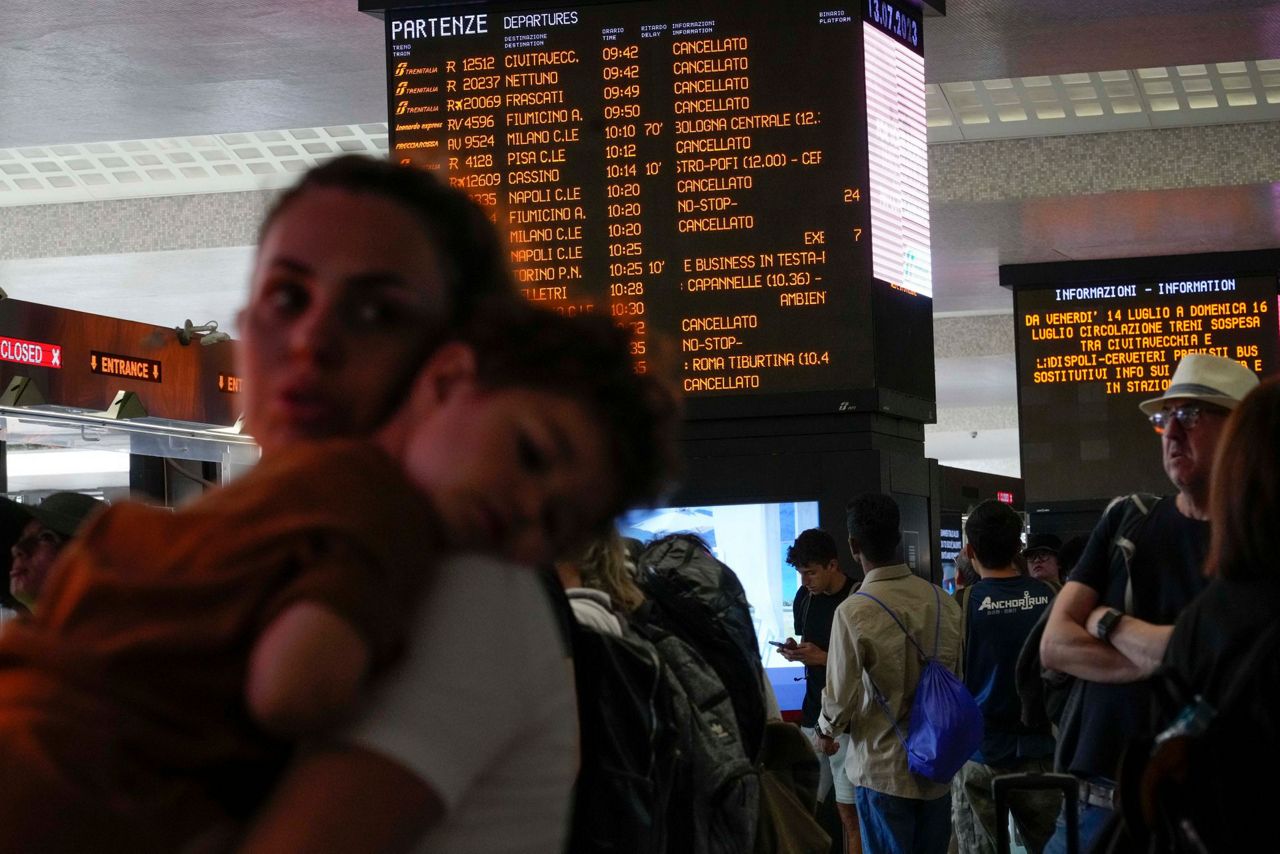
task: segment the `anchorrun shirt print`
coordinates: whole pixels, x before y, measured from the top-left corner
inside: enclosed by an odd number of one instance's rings
[[[1053,753],[1054,742],[1047,733],[1029,730],[1020,723],[1021,706],[1015,683],[1016,662],[1026,638],[1052,600],[1054,591],[1048,584],[1028,576],[983,579],[973,586],[967,602],[964,673],[966,685],[983,711],[985,727],[983,744],[973,761],[996,766],[1022,759],[1045,758]]]

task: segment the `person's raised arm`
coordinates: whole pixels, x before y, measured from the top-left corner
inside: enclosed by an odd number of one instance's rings
[[[378,854],[411,850],[424,832],[440,820],[444,809],[442,800],[428,784],[400,764],[377,753],[359,747],[337,743],[322,747],[297,757],[242,841],[239,851],[243,854],[275,854],[282,851],[297,854]]]
[[[1056,597],[1041,642],[1041,663],[1045,667],[1095,682],[1118,683],[1137,681],[1149,674],[1119,651],[1093,636],[1087,629],[1090,618],[1098,603],[1098,594],[1091,586],[1075,581],[1068,581]]]
[[[352,711],[370,664],[370,647],[352,624],[324,605],[304,600],[285,607],[267,626],[257,640],[251,653],[245,687],[245,698],[250,714],[259,725],[274,734],[292,737],[314,733],[333,726]]]

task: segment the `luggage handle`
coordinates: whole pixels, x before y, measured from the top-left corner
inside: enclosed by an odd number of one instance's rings
[[[1073,775],[1054,773],[1023,773],[1002,775],[994,778],[991,785],[997,816],[997,851],[1001,854],[1007,854],[1011,849],[1008,818],[1009,812],[1008,800],[1010,792],[1017,790],[1059,790],[1064,794],[1067,837],[1067,851],[1071,854],[1079,854],[1078,806],[1080,781]]]

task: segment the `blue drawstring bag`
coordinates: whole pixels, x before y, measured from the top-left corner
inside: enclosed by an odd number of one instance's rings
[[[859,591],[855,593],[874,601],[890,615],[916,650],[922,663],[922,671],[910,711],[908,735],[904,737],[889,708],[885,697],[872,682],[876,698],[907,753],[909,771],[935,783],[948,784],[955,774],[981,745],[984,729],[982,710],[961,680],[937,659],[940,630],[941,607],[938,589],[934,586],[937,614],[933,655],[928,655],[891,609],[873,595]]]

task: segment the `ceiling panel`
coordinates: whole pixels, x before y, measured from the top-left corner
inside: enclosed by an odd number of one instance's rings
[[[947,0],[947,16],[925,18],[926,78],[931,82],[966,81],[1023,76],[1191,64],[1280,57],[1280,5],[1260,0],[1126,0],[1073,0],[1069,3],[1040,0]]]
[[[998,265],[1004,264],[1252,250],[1280,246],[1280,187],[1271,184],[1097,194],[982,203],[947,203],[931,207],[933,271],[936,312],[1011,311],[1010,294],[998,285]]]
[[[356,11],[355,0],[162,0],[80,0],[58,4],[49,0],[4,0],[0,31],[0,147],[196,135],[236,131],[386,121],[382,22]]]

